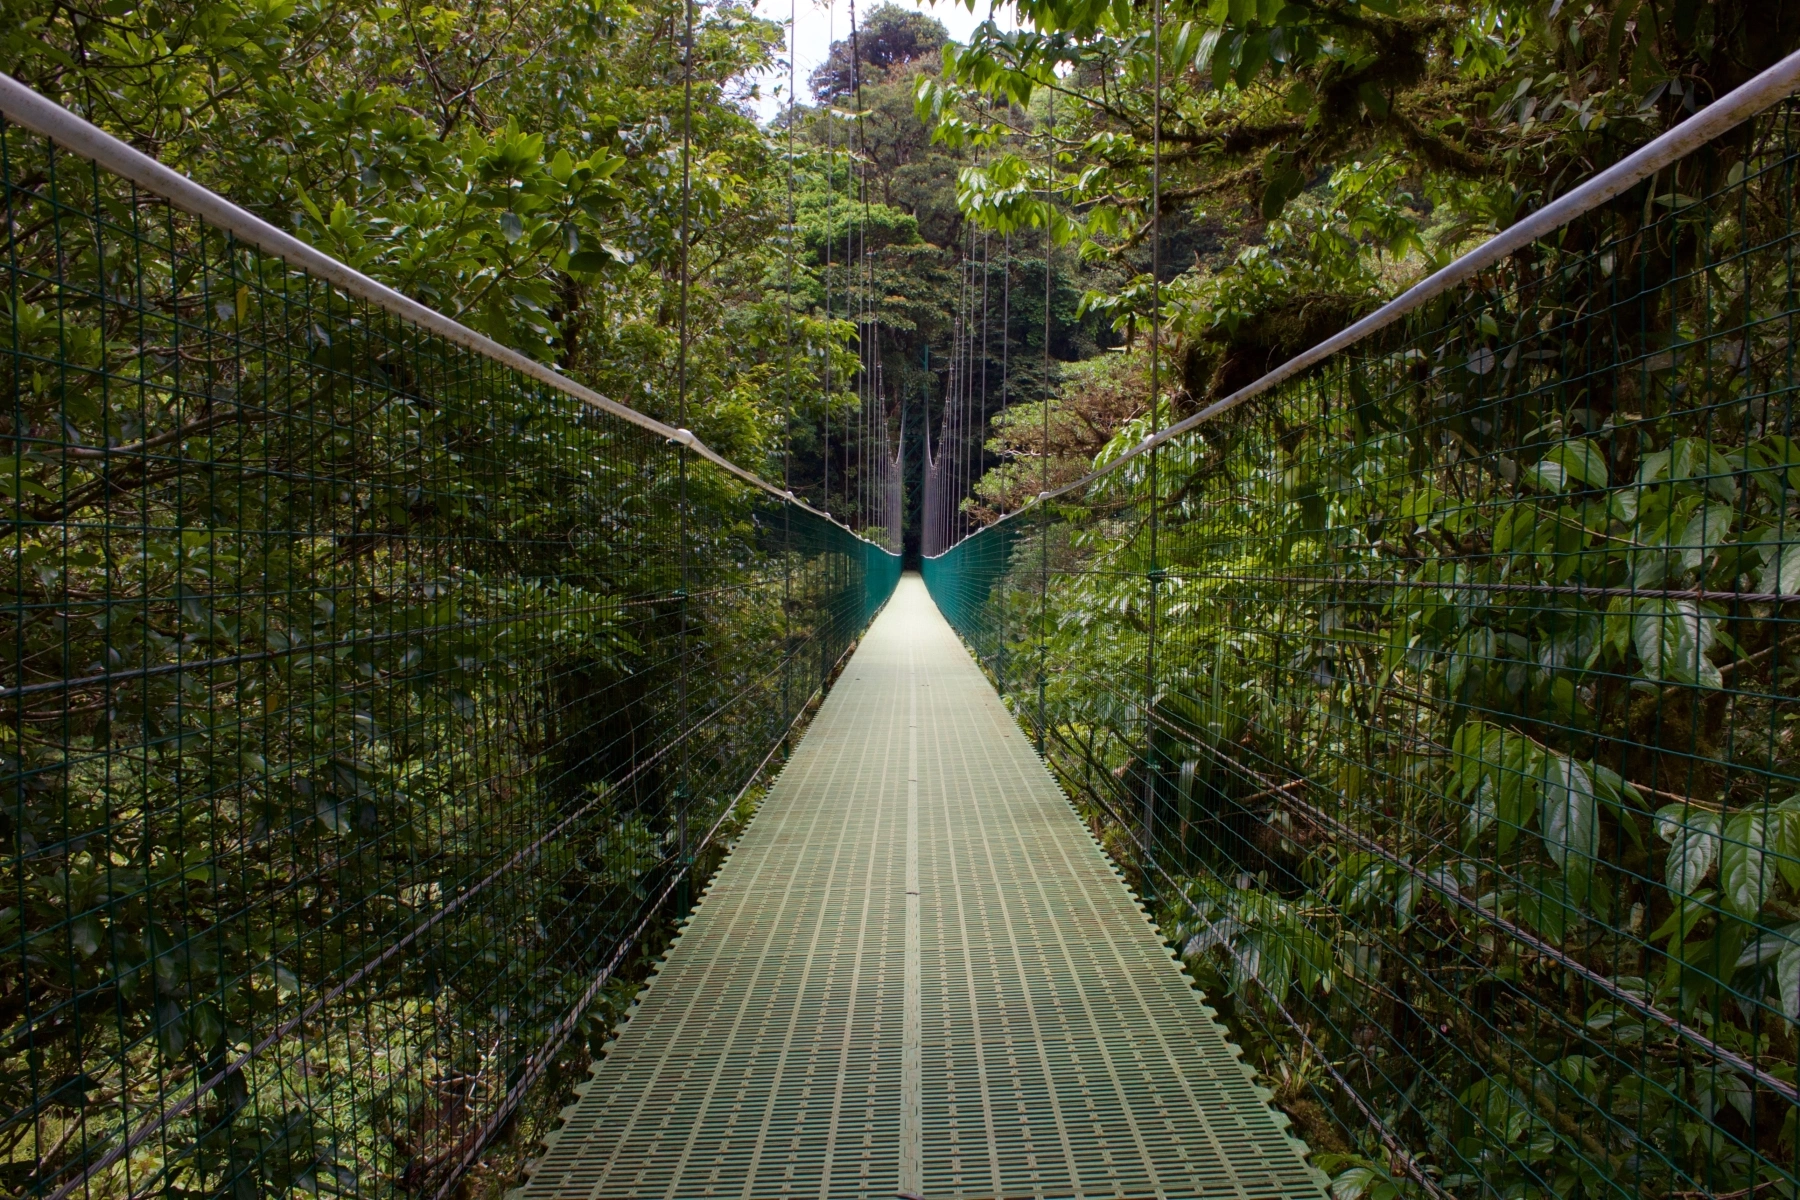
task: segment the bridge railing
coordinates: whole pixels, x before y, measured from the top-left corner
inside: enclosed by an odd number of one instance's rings
[[[6,232],[0,280],[0,488],[7,511],[0,632],[6,894],[0,897],[0,1167],[10,1196],[449,1195],[498,1131],[539,1128],[634,989],[633,957],[652,951],[811,698],[893,588],[900,560],[720,458],[688,434],[624,409],[323,257],[0,77],[0,184]]]
[[[1790,61],[1331,342],[924,564],[933,595],[996,678],[1064,783],[1121,859],[1326,1166],[1347,1175],[1344,1193],[1492,1196],[1794,1195],[1800,960],[1800,379],[1796,372],[1800,145]]]

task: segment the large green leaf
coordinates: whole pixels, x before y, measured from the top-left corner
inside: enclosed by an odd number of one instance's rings
[[[1696,570],[1728,541],[1736,512],[1733,505],[1717,502],[1709,502],[1699,506],[1688,520],[1680,536],[1681,563],[1685,570]]]
[[[1544,752],[1527,738],[1517,734],[1508,734],[1505,739],[1503,763],[1495,775],[1497,787],[1496,816],[1498,824],[1497,847],[1504,854],[1529,821],[1540,775],[1539,764]]]
[[[1543,491],[1559,492],[1567,489],[1569,481],[1568,472],[1560,462],[1549,459],[1545,459],[1524,469],[1519,475],[1523,481]]]
[[[1791,1021],[1800,1021],[1800,926],[1789,926],[1789,940],[1777,958],[1776,978],[1783,1013]]]
[[[1577,481],[1604,490],[1609,484],[1610,476],[1604,453],[1594,441],[1587,439],[1575,439],[1554,447],[1545,457],[1544,461],[1559,464],[1566,479]]]
[[[1775,865],[1768,861],[1766,838],[1771,824],[1759,813],[1739,813],[1730,817],[1724,824],[1720,874],[1722,900],[1726,908],[1742,916],[1752,917],[1760,912],[1770,892],[1775,876]]]
[[[1477,787],[1464,819],[1463,838],[1465,846],[1473,844],[1497,820],[1498,786],[1490,779],[1483,779]]]
[[[1453,764],[1454,768],[1453,788],[1465,795],[1473,794],[1484,778],[1488,777],[1501,763],[1504,732],[1498,728],[1477,720],[1469,720],[1458,728],[1452,739]]]
[[[1591,778],[1583,765],[1554,751],[1542,754],[1539,793],[1539,833],[1547,854],[1564,872],[1566,878],[1586,882],[1598,853],[1598,801]]]
[[[1638,480],[1645,485],[1666,481],[1701,487],[1723,501],[1734,502],[1738,495],[1734,464],[1720,451],[1704,440],[1695,438],[1678,438],[1670,448],[1646,454],[1641,461]]]
[[[1519,503],[1509,508],[1495,521],[1492,534],[1492,544],[1496,555],[1516,551],[1525,552],[1534,549],[1534,536],[1539,512],[1534,504]]]
[[[1308,990],[1318,985],[1328,992],[1333,988],[1335,972],[1335,956],[1330,941],[1296,918],[1293,926],[1283,930],[1291,949],[1301,985]]]
[[[1635,786],[1626,781],[1616,772],[1594,759],[1586,764],[1600,799],[1617,817],[1621,828],[1637,847],[1643,849],[1644,843],[1633,810],[1642,810],[1645,806],[1644,798]]]
[[[1457,789],[1470,800],[1470,811],[1465,815],[1464,836],[1471,842],[1491,825],[1497,825],[1498,850],[1505,852],[1530,820],[1534,800],[1539,796],[1545,751],[1526,736],[1478,721],[1467,721],[1452,739]]]
[[[1472,672],[1477,680],[1496,657],[1494,630],[1484,626],[1476,626],[1467,631],[1458,642],[1446,661],[1445,681],[1451,696],[1460,698],[1464,686]]]
[[[1758,590],[1762,592],[1789,595],[1800,593],[1800,542],[1778,541],[1769,552],[1758,583]]]
[[[1692,896],[1717,861],[1720,849],[1720,820],[1718,814],[1682,804],[1671,804],[1659,810],[1656,816],[1657,836],[1670,844],[1664,872],[1664,884],[1674,891]]]
[[[1800,445],[1786,435],[1772,434],[1747,449],[1746,458],[1749,463],[1762,469],[1755,472],[1756,477],[1778,501],[1785,499],[1782,493],[1791,488],[1800,488]]]
[[[1790,887],[1800,889],[1800,793],[1781,802],[1771,814],[1770,853],[1778,872]]]
[[[1649,679],[1719,688],[1723,686],[1722,675],[1706,655],[1715,642],[1717,618],[1692,601],[1665,598],[1638,602],[1633,621],[1633,640],[1645,674]]]
[[[1577,906],[1586,900],[1589,875],[1578,871],[1572,880],[1566,873],[1561,875],[1540,864],[1525,863],[1520,870],[1519,886],[1511,898],[1519,919],[1531,928],[1553,941],[1562,941],[1581,918]]]

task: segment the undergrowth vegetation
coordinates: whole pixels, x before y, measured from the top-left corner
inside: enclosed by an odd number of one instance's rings
[[[3,660],[6,886],[0,917],[0,1186],[9,1195],[445,1195],[507,1188],[717,855],[794,724],[897,577],[898,560],[819,516],[749,487],[650,431],[344,294],[20,128],[0,127],[6,261],[0,296],[0,490],[8,510]],[[232,4],[11,5],[0,35],[4,70],[300,238],[477,330],[672,424],[779,481],[791,424],[855,405],[850,329],[804,301],[817,262],[782,271],[771,142],[737,106],[745,72],[767,61],[775,28],[728,4],[703,11],[690,38],[679,6]],[[684,76],[694,94],[683,196]]]
[[[1094,270],[1130,273],[1083,302],[1132,341],[1116,366],[1065,368],[1057,394],[994,422],[982,517],[1014,512],[926,567],[936,597],[992,671],[1308,1139],[1339,1196],[1794,1195],[1796,1021],[1800,1021],[1800,750],[1793,742],[1796,467],[1792,369],[1794,141],[1788,109],[1774,110],[1313,372],[1044,504],[1024,502],[1119,460],[1143,437],[1235,391],[1767,65],[1796,40],[1792,7],[1630,2],[1493,5],[1170,3],[1153,10],[1046,0],[1018,33],[988,27],[917,92],[940,137],[986,156],[962,175],[965,208],[988,226],[1066,245]],[[1071,436],[1093,423],[1112,433],[1101,446]]]
[[[1800,8],[1761,0],[1025,0],[960,46],[918,13],[876,8],[769,128],[749,118],[750,80],[775,64],[782,31],[746,5],[17,0],[0,23],[0,68],[304,241],[889,538],[870,445],[885,433],[915,471],[954,385],[973,409],[935,450],[970,468],[959,521],[991,526],[927,567],[932,585],[1299,1125],[1342,1200],[1402,1196],[1795,1196],[1800,1002],[1800,747],[1794,743],[1800,446],[1792,410],[1794,136],[1788,108],[1770,112],[1310,375],[1032,508],[1153,432],[1229,394],[1671,126],[1800,44]],[[10,512],[3,691],[9,889],[0,918],[0,1177],[9,1194],[446,1194],[512,1183],[518,1153],[489,1147],[540,1131],[694,877],[742,814],[766,759],[881,597],[896,564],[841,528],[748,489],[661,439],[333,292],[14,127],[6,129],[1,488]]]

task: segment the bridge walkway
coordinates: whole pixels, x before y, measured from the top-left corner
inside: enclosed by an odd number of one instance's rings
[[[915,576],[905,576],[754,818],[523,1188],[523,1200],[609,1200],[616,1197],[927,1197],[1319,1197],[1314,1179],[1165,945]]]

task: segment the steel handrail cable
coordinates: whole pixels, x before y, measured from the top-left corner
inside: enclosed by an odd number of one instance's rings
[[[1800,52],[1793,53],[1608,168],[1439,269],[1390,302],[1203,409],[1142,440],[1111,461],[1069,483],[1046,490],[994,524],[1089,485],[1161,445],[1295,377],[1333,355],[1400,321],[1426,304],[1543,237],[1613,199],[1800,89]]]
[[[405,949],[463,907],[522,862],[526,861],[610,796],[661,761],[707,721],[694,724],[632,768],[605,790],[597,793],[532,842],[512,853],[502,864],[456,896],[420,924],[407,931],[381,953],[218,1070],[199,1085],[187,1090],[183,1098],[147,1119],[121,1142],[51,1195],[47,1200],[65,1200],[80,1186],[120,1160],[199,1101],[204,1096],[319,1013]],[[783,736],[787,737],[811,705],[811,694]],[[601,972],[609,975],[629,947],[627,943]],[[765,680],[799,656],[797,650],[763,676]],[[721,712],[749,692],[748,686],[712,712]],[[691,865],[684,863],[671,887],[685,875]],[[765,755],[764,764],[752,779],[758,778],[769,760]]]
[[[1421,882],[1435,894],[1573,972],[1649,1020],[1659,1023],[1684,1040],[1795,1104],[1800,1104],[1800,1088],[1769,1074],[1754,1063],[1653,1004],[1620,987],[1542,939],[1464,896],[1459,888],[1445,884],[1371,839],[1307,802],[1291,794],[1294,790],[1319,786],[1315,781],[1302,777],[1266,788],[1285,793],[1288,799],[1310,817]],[[1212,747],[1200,746],[1225,767],[1259,784],[1270,785],[1276,781],[1239,761],[1228,758]],[[1099,684],[1124,700],[1133,696],[1091,672],[1073,672]],[[1182,733],[1181,727],[1153,713],[1151,722],[1166,732]],[[1108,809],[1126,830],[1131,828],[1108,805]],[[1160,864],[1152,863],[1157,872],[1167,875]]]
[[[392,641],[442,632],[480,630],[505,624],[510,617],[473,618],[347,637],[323,642],[293,642],[283,648],[163,663],[0,688],[0,701],[60,691],[72,691],[132,682],[187,671],[196,672],[336,650],[385,644]],[[614,616],[633,608],[668,603],[668,597],[656,597],[541,610],[539,616],[597,615]],[[772,580],[758,579],[742,584],[691,592],[689,600],[754,590],[767,585]],[[1685,591],[1676,594],[1685,597],[1693,594]]]
[[[559,1054],[584,1013],[633,948],[672,894],[689,878],[693,865],[691,861],[683,863],[644,913],[642,919],[586,987],[582,995],[553,1029],[550,1038],[528,1058],[526,1067],[494,1113],[482,1125],[464,1137],[462,1145],[466,1147],[456,1167],[446,1174],[434,1194],[434,1200],[442,1200],[460,1181],[492,1137]],[[765,755],[755,772],[724,808],[690,854],[690,860],[708,848],[756,783],[761,780],[775,756],[809,714],[812,700],[822,690],[816,687]],[[854,649],[854,643],[838,660],[840,665]]]
[[[427,331],[535,379],[587,405],[677,443],[764,492],[791,503],[854,534],[855,530],[711,449],[690,430],[665,423],[611,399],[548,366],[471,329],[448,316],[366,276],[349,265],[279,229],[41,95],[4,73],[0,73],[0,117],[48,138],[244,242]]]
[[[1312,1040],[1308,1029],[1279,1001],[1271,999],[1272,1006],[1297,1037],[1367,1119],[1402,1171],[1432,1194],[1438,1200],[1455,1200],[1430,1175],[1405,1148],[1395,1133]],[[1214,926],[1161,863],[1152,861],[1151,866],[1169,884],[1193,917],[1204,923],[1212,930]],[[1090,795],[1121,828],[1129,831],[1130,826],[1114,806],[1096,792],[1089,791]],[[1254,975],[1251,965],[1226,938],[1215,943],[1228,954],[1241,969]],[[1063,740],[1061,733],[1052,733],[1059,742]]]
[[[758,489],[832,523],[862,541],[853,529],[715,452],[685,427],[672,426],[627,407],[381,283],[273,226],[5,75],[0,73],[0,118],[48,139],[255,248],[342,291],[576,399],[588,407],[615,416],[692,451]],[[517,849],[506,860],[334,987],[266,1035],[172,1105],[164,1107],[91,1164],[85,1165],[49,1198],[63,1200],[192,1107],[199,1099],[460,909],[601,802],[598,795],[529,844]],[[125,674],[144,676],[278,656],[272,652],[215,659],[203,664],[177,663],[11,690],[10,694],[120,681]],[[663,759],[674,747],[667,745],[630,770],[619,783],[626,783]],[[321,646],[290,647],[283,653],[316,652]],[[396,630],[387,637],[415,637],[419,630]]]

